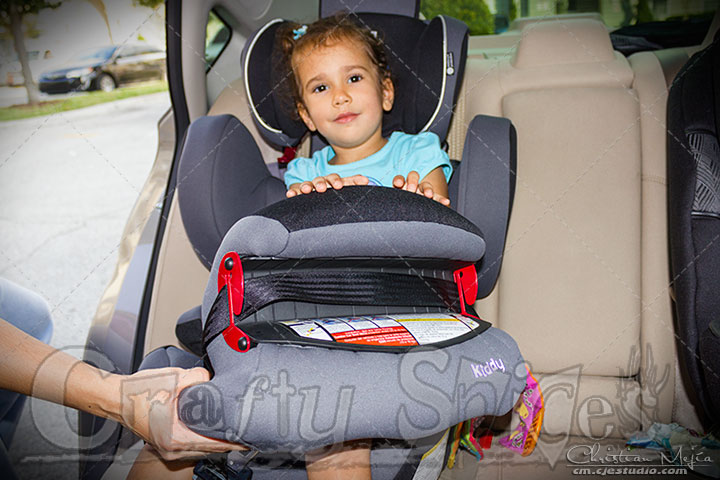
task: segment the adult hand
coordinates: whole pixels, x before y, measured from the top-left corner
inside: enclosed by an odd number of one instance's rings
[[[180,422],[177,411],[177,401],[179,393],[186,387],[208,381],[210,376],[208,371],[203,368],[186,369],[168,368],[141,371],[132,375],[118,375],[104,371],[50,346],[28,335],[0,318],[0,381],[0,387],[20,393],[67,406],[122,423],[142,438],[157,448],[165,459],[175,459],[207,453],[246,449],[246,447],[208,438],[193,432]]]
[[[367,185],[369,182],[368,178],[362,175],[355,175],[348,177],[341,177],[337,174],[329,174],[331,175],[317,177],[311,181],[307,181],[290,185],[285,195],[289,198],[301,194],[308,194],[314,191],[322,193],[331,188],[337,190],[341,190],[344,186],[359,185]]]
[[[447,185],[441,168],[437,168],[420,181],[419,175],[417,171],[411,171],[406,178],[401,175],[397,175],[393,180],[393,187],[411,192],[420,194],[430,199],[432,199],[446,206],[450,207],[450,201],[447,197]]]
[[[192,385],[209,381],[210,375],[206,369],[197,367],[192,369],[168,368],[144,370],[128,376],[115,376],[120,385],[120,391],[122,400],[119,414],[109,415],[125,425],[144,440],[153,446],[164,460],[175,460],[183,458],[202,456],[212,452],[225,452],[231,450],[248,450],[243,446],[205,437],[192,431],[179,420],[177,411],[178,397],[183,389]]]

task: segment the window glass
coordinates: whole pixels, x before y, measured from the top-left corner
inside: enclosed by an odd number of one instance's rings
[[[710,20],[720,1],[716,0],[693,0],[683,1],[653,0],[421,0],[421,11],[425,18],[432,18],[439,14],[445,14],[465,21],[468,25],[471,35],[481,35],[499,33],[506,31],[513,19],[527,17],[538,17],[561,14],[598,12],[608,27],[613,29],[651,22],[706,19]]]
[[[232,32],[228,24],[223,21],[214,11],[210,11],[206,28],[205,47],[205,59],[208,71],[209,70],[230,40]]]

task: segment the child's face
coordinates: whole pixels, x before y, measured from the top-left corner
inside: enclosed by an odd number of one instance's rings
[[[298,110],[302,119],[310,130],[319,131],[332,146],[349,149],[361,146],[372,149],[376,143],[380,149],[384,143],[382,136],[382,113],[392,108],[394,93],[392,83],[389,79],[380,84],[376,67],[363,49],[350,39],[320,46],[305,52],[300,52],[296,59],[295,71],[299,82],[303,103],[298,105]]]

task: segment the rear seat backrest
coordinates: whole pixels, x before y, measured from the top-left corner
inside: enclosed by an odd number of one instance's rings
[[[561,433],[570,425],[571,434],[620,437],[640,428],[644,418],[639,378],[642,362],[651,350],[661,377],[672,354],[672,334],[666,331],[660,340],[642,334],[644,311],[642,240],[642,170],[641,105],[633,85],[634,73],[626,58],[613,50],[607,30],[601,22],[585,19],[537,22],[526,27],[512,59],[469,59],[467,67],[465,109],[468,117],[480,113],[508,117],[518,131],[518,167],[516,192],[502,272],[494,295],[478,305],[480,314],[515,337],[533,370],[540,373],[546,386],[579,370],[581,380],[571,393],[570,405],[554,403],[550,394],[546,419],[549,432]],[[672,395],[654,398],[651,416],[668,421]],[[672,392],[672,373],[658,389]],[[623,398],[618,398],[619,377],[623,377]],[[662,269],[667,258],[650,260]],[[651,345],[658,340],[663,348]]]

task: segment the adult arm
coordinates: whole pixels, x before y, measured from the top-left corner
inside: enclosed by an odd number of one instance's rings
[[[96,368],[48,345],[26,334],[4,320],[0,319],[0,387],[67,406],[122,423],[144,440],[153,445],[165,459],[174,459],[200,455],[207,452],[221,452],[244,447],[207,438],[192,432],[177,418],[177,396],[186,387],[209,380],[209,372],[202,368],[189,369],[167,368],[142,371],[132,375],[117,375]]]

